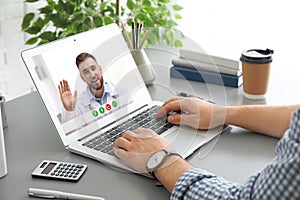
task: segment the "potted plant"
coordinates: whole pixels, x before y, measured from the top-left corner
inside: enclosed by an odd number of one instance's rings
[[[179,11],[183,8],[177,4],[173,4],[170,0],[127,0],[125,5],[121,5],[120,0],[113,1],[93,0],[46,0],[44,5],[38,9],[37,13],[31,12],[24,15],[22,25],[22,30],[32,36],[26,41],[26,45],[39,45],[62,38],[98,27],[113,23],[119,23],[120,21],[124,21],[129,25],[131,25],[132,18],[142,21],[145,28],[151,28],[151,31],[145,44],[166,44],[172,46],[183,46],[180,40],[183,36],[182,33],[176,29],[177,25],[176,21],[181,19]],[[25,0],[25,3],[34,3],[40,0]]]

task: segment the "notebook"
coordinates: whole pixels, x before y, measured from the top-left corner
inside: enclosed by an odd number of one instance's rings
[[[131,119],[137,120],[136,115],[147,112],[156,107],[162,105],[162,102],[152,100],[148,90],[142,78],[134,61],[120,29],[116,24],[111,24],[49,43],[22,51],[21,56],[50,117],[63,144],[67,150],[99,161],[104,164],[128,171],[136,172],[127,166],[119,159],[111,153],[111,146],[108,152],[98,151],[105,145],[112,145],[108,142],[103,144],[100,148],[98,144],[92,145],[94,138],[104,140],[106,139],[114,141],[120,134],[114,132],[119,131],[125,131],[127,127],[124,125],[126,121],[130,120],[136,124],[142,126],[146,123],[133,121]],[[223,129],[220,127],[206,131],[201,131],[185,126],[171,126],[163,123],[159,125],[167,129],[160,134],[172,143],[173,149],[186,158],[203,145],[221,133]],[[83,53],[87,53],[95,58],[100,67],[101,65],[104,89],[103,96],[98,98],[91,98],[93,83],[99,81],[91,68],[81,73],[75,62],[76,58]],[[59,90],[59,86],[70,93],[73,98],[74,105],[69,110],[64,104]],[[147,124],[156,122],[152,115],[151,121],[148,119]],[[60,85],[62,80],[67,81],[68,85]],[[86,77],[94,77],[90,84]],[[108,139],[108,135],[114,136],[114,139]],[[159,128],[158,123],[155,127]],[[75,90],[77,95],[75,99]]]

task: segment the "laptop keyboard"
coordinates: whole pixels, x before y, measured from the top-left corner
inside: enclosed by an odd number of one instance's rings
[[[115,140],[120,137],[123,133],[124,131],[128,130],[133,131],[137,129],[138,128],[147,128],[151,129],[158,134],[161,134],[172,127],[174,125],[167,122],[166,117],[158,118],[155,117],[158,106],[156,105],[140,113],[124,122],[108,130],[102,134],[95,137],[84,143],[83,146],[112,155],[113,155],[113,152],[112,152],[114,145]]]

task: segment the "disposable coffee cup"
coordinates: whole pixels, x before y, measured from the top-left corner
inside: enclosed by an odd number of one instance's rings
[[[250,50],[243,51],[240,60],[242,62],[243,84],[243,88],[244,96],[249,99],[264,99],[268,89],[269,78],[270,74],[270,68],[272,60],[272,55],[275,51],[268,49],[264,50],[258,49],[252,49]]]

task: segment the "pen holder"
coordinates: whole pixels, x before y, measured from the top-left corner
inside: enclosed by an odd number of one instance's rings
[[[3,131],[2,120],[2,106],[0,106],[0,178],[6,175],[7,174],[7,170],[6,155],[4,139]]]
[[[6,102],[4,96],[1,96],[0,94],[0,105],[1,109],[2,123],[3,128],[6,128],[8,126],[7,121],[7,119],[5,109],[5,104]]]
[[[136,64],[143,79],[146,85],[151,85],[155,79],[156,78],[156,74],[150,61],[147,55],[144,50],[145,49],[134,49],[136,50],[131,50],[131,53]]]

